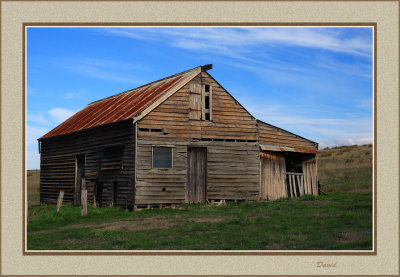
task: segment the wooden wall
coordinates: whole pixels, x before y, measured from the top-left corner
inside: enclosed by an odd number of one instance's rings
[[[137,161],[135,205],[170,203],[183,203],[187,201],[185,192],[187,177],[187,147],[207,147],[207,199],[259,199],[259,158],[258,133],[255,119],[248,113],[218,84],[204,71],[168,99],[138,122]],[[207,84],[212,86],[212,121],[189,120],[189,100],[190,84]],[[153,169],[151,165],[151,145],[173,145],[173,169]],[[158,130],[162,129],[162,132],[151,132],[152,129]]]
[[[318,189],[318,184],[317,165],[317,161],[316,157],[308,157],[310,158],[304,160],[302,164],[302,169],[304,178],[305,188],[305,193],[308,194],[317,195],[319,194]]]
[[[113,183],[118,181],[117,190],[117,205],[133,205],[134,176],[135,136],[135,129],[131,120],[117,123],[91,129],[76,133],[42,140],[41,145],[40,197],[40,202],[51,203],[56,203],[60,189],[65,191],[64,200],[67,203],[73,203],[75,180],[75,171],[76,155],[85,154],[85,169],[86,185],[88,192],[88,200],[92,204],[94,192],[94,186],[96,182],[103,182],[103,205],[111,205],[113,194]],[[123,146],[123,152],[115,154],[104,152],[105,148],[116,145]],[[117,161],[115,155],[122,156],[122,165]]]
[[[285,175],[286,172],[285,157],[283,153],[275,152],[262,152],[260,161],[261,171],[260,181],[261,187],[261,193],[260,197],[264,200],[273,200],[288,196]]]
[[[317,144],[313,142],[281,129],[265,123],[258,121],[257,122],[259,130],[259,134],[260,144],[270,144],[298,148],[308,150],[317,150]]]

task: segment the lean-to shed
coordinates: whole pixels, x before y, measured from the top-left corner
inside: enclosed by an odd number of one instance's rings
[[[210,200],[271,200],[279,198],[318,193],[316,156],[318,145],[314,142],[256,119],[207,72],[213,66],[207,65],[194,68],[119,94],[91,103],[46,134],[38,139],[41,156],[40,187],[40,202],[55,203],[60,190],[64,190],[64,201],[79,205],[82,188],[88,190],[88,202],[103,205],[122,205],[133,207],[163,206],[182,203],[198,203]]]

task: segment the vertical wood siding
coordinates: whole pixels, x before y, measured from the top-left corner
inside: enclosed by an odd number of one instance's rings
[[[318,195],[318,187],[317,166],[317,162],[316,158],[313,158],[303,161],[302,165],[303,175],[304,176],[305,192],[307,194]]]
[[[220,86],[204,71],[138,122],[137,173],[135,196],[136,204],[184,203],[188,201],[186,192],[187,176],[187,147],[207,147],[207,199],[257,199],[259,195],[259,158],[258,133],[255,119],[249,114]],[[193,84],[206,84],[212,86],[212,121],[190,120],[190,89]],[[157,169],[151,168],[151,145],[173,145],[173,169]],[[151,129],[162,129],[162,132],[152,132]]]
[[[286,184],[285,175],[286,171],[285,158],[283,153],[273,152],[263,153],[261,159],[261,176],[260,180],[261,186],[261,198],[268,200],[273,200],[288,196]]]
[[[46,203],[56,203],[60,189],[65,191],[64,202],[73,204],[75,179],[75,163],[76,155],[81,154],[85,154],[85,169],[86,187],[88,191],[88,201],[93,204],[94,186],[96,182],[103,182],[102,204],[109,205],[113,200],[114,191],[113,183],[118,181],[117,192],[117,205],[133,205],[134,174],[135,138],[135,131],[134,126],[131,121],[124,121],[115,124],[91,129],[74,134],[70,134],[60,137],[49,138],[42,141],[41,148],[40,196],[40,201]],[[123,151],[121,154],[122,164],[120,169],[116,164],[115,157],[107,153],[111,158],[104,157],[104,152],[105,148],[113,145],[118,145],[123,147]]]

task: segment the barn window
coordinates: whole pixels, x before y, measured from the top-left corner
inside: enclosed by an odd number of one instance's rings
[[[212,114],[211,116],[212,110],[212,87],[208,85],[204,85],[204,87],[202,91],[203,100],[202,103],[203,103],[202,108],[202,120],[204,120],[208,121],[212,120]]]
[[[212,120],[212,87],[209,85],[191,84],[189,94],[189,104],[190,108],[189,117],[190,120],[203,120],[207,121]]]
[[[155,168],[172,168],[172,154],[173,152],[172,147],[157,146],[153,146],[152,149],[152,167]]]

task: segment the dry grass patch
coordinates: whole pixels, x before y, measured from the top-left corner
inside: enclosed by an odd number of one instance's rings
[[[339,234],[339,238],[336,241],[336,242],[341,243],[347,243],[354,242],[366,239],[370,236],[370,233],[368,232],[343,232]]]
[[[226,218],[220,217],[216,217],[212,218],[195,218],[189,219],[189,222],[203,223],[204,222],[219,222],[227,220]]]

